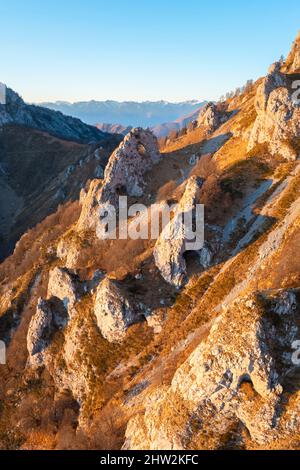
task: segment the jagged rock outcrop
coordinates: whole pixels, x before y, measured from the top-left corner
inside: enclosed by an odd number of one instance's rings
[[[282,87],[286,87],[287,83],[286,77],[281,71],[281,62],[276,62],[270,66],[268,71],[268,75],[263,79],[263,81],[258,88],[255,101],[255,105],[257,113],[264,111],[266,111],[269,98],[270,94],[276,89]]]
[[[36,312],[33,316],[29,325],[27,336],[27,348],[29,355],[29,365],[33,367],[39,367],[44,365],[46,351],[51,342],[51,338],[55,332],[65,326],[67,322],[66,313],[58,302],[45,300],[41,298],[38,300]]]
[[[39,299],[36,312],[32,318],[28,329],[27,340],[27,347],[29,355],[29,361],[30,365],[35,366],[33,365],[39,366],[43,364],[43,353],[49,344],[50,339],[53,331],[53,316],[51,307],[44,299]]]
[[[87,357],[84,352],[89,348],[93,348],[90,336],[92,330],[91,325],[87,323],[78,314],[71,319],[65,332],[65,339],[62,351],[62,355],[64,367],[58,372],[54,372],[57,385],[59,389],[69,389],[74,397],[80,405],[83,405],[85,397],[91,393],[93,374],[96,374],[96,367],[91,357]],[[52,367],[56,368],[55,361]]]
[[[197,123],[198,127],[204,126],[207,129],[208,133],[212,133],[222,124],[227,121],[228,118],[227,113],[221,111],[215,103],[209,102],[202,108],[199,114],[197,119]]]
[[[118,148],[111,156],[105,170],[103,183],[96,180],[91,183],[88,193],[82,202],[82,210],[78,225],[79,230],[95,229],[99,225],[101,216],[106,212],[106,208],[110,205],[117,209],[119,195],[125,195],[138,197],[142,195],[144,182],[143,175],[147,171],[159,160],[160,156],[158,148],[157,140],[150,130],[144,130],[140,128],[135,128],[126,136]]]
[[[139,321],[143,318],[143,306],[136,304],[125,296],[121,289],[114,282],[107,278],[106,278],[98,286],[94,308],[98,326],[102,334],[109,342],[116,343],[123,341],[125,337],[128,327]]]
[[[74,307],[79,295],[79,284],[76,280],[76,276],[65,268],[57,267],[50,271],[49,276],[47,299],[56,298],[61,300],[65,308],[68,312],[70,317],[71,317],[74,310]]]
[[[295,290],[279,290],[248,296],[235,300],[215,321],[207,338],[194,351],[187,360],[176,372],[170,388],[157,391],[154,401],[152,394],[148,399],[144,416],[135,416],[128,424],[125,447],[132,449],[177,449],[188,448],[190,440],[196,437],[191,431],[193,422],[197,422],[198,433],[207,436],[213,436],[214,444],[207,442],[207,446],[216,445],[232,427],[242,423],[248,430],[253,441],[262,444],[278,437],[278,428],[280,421],[286,419],[284,406],[281,399],[286,376],[292,365],[291,350],[293,342],[298,337],[299,292]],[[293,413],[283,432],[292,432],[296,423]],[[161,418],[163,409],[165,419]]]
[[[269,70],[269,73],[257,90],[255,105],[256,107],[257,117],[251,133],[248,145],[248,151],[252,150],[258,144],[268,144],[270,152],[274,155],[278,154],[289,160],[295,160],[297,157],[297,151],[294,147],[294,141],[300,137],[300,125],[299,121],[300,115],[300,108],[294,104],[292,95],[294,91],[289,89],[286,76],[280,72],[281,64],[276,62]]]
[[[183,195],[175,211],[173,219],[163,229],[156,243],[153,253],[156,265],[164,279],[169,283],[178,288],[182,286],[185,280],[186,272],[186,262],[184,258],[184,254],[187,250],[187,226],[184,218],[189,214],[194,214],[197,198],[197,194],[203,183],[203,180],[196,177],[191,177],[188,181]]]
[[[291,50],[286,60],[286,68],[289,73],[293,73],[298,72],[300,71],[300,30],[294,42]]]

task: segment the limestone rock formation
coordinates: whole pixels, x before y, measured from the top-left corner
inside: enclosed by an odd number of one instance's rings
[[[248,146],[248,150],[252,150],[258,144],[267,143],[272,154],[274,155],[278,154],[289,160],[295,160],[297,153],[293,145],[295,139],[299,138],[300,134],[300,123],[299,125],[300,110],[293,101],[292,92],[289,88],[286,76],[280,72],[281,63],[276,63],[269,69],[269,73],[257,90],[256,101],[256,107],[257,117],[251,133]]]
[[[47,298],[50,299],[54,297],[61,300],[69,314],[71,317],[76,302],[78,299],[78,287],[76,286],[74,274],[71,274],[67,269],[63,268],[56,267],[49,273],[49,277]]]
[[[286,64],[287,70],[290,73],[300,72],[300,30],[293,44],[291,51],[286,60]]]
[[[143,314],[141,306],[136,305],[126,297],[119,287],[112,281],[106,278],[98,286],[94,308],[98,326],[102,334],[109,342],[116,343],[120,342],[124,339],[128,327],[141,320]]]
[[[84,402],[84,397],[91,392],[91,369],[93,369],[93,363],[84,357],[84,350],[89,347],[93,347],[93,345],[89,343],[90,325],[86,324],[78,315],[72,318],[65,332],[65,340],[62,352],[63,361],[66,366],[56,376],[57,386],[61,389],[69,389],[72,393],[73,397],[82,405]]]
[[[43,353],[49,344],[50,339],[53,331],[53,316],[51,306],[44,300],[40,298],[38,302],[37,309],[35,314],[32,318],[28,329],[27,340],[27,347],[29,355],[29,361],[30,365],[35,366],[39,366],[43,364]]]
[[[270,94],[276,89],[282,87],[286,87],[287,83],[285,75],[281,71],[281,62],[276,62],[270,66],[268,71],[268,75],[264,79],[262,83],[258,88],[256,96],[256,100],[255,104],[257,112],[264,111],[266,110]]]
[[[48,347],[51,343],[51,340],[54,333],[65,326],[67,322],[67,314],[64,308],[60,304],[60,303],[54,300],[46,300],[39,298],[35,314],[33,316],[29,325],[27,336],[27,348],[29,355],[29,365],[33,367],[39,367],[44,365],[46,352]]]
[[[203,126],[207,129],[209,133],[213,133],[216,129],[228,119],[228,117],[226,113],[220,111],[215,103],[209,102],[202,108],[198,116],[197,121],[198,127]]]
[[[78,230],[96,229],[99,223],[101,215],[105,212],[107,206],[111,205],[117,209],[119,195],[125,195],[138,197],[142,195],[144,182],[143,175],[147,171],[159,160],[160,156],[158,148],[157,140],[150,130],[144,130],[140,128],[135,128],[126,136],[118,148],[111,156],[105,171],[103,184],[96,180],[91,183],[88,193],[82,202],[82,212],[78,224]]]
[[[192,215],[196,205],[197,193],[204,181],[196,177],[191,177],[188,182],[184,193],[177,207],[173,218],[162,231],[162,232],[156,243],[154,250],[154,255],[155,263],[163,278],[169,283],[178,288],[182,286],[184,282],[186,274],[186,263],[184,258],[184,254],[187,250],[187,226],[184,218],[188,214]]]
[[[159,392],[154,401],[149,395],[144,416],[136,416],[129,423],[126,434],[126,446],[132,449],[157,449],[161,447],[165,449],[187,448],[191,439],[196,437],[190,433],[191,422],[196,420],[199,434],[209,435],[213,432],[214,438],[220,439],[232,427],[242,423],[248,430],[253,441],[261,444],[278,437],[277,427],[284,412],[281,399],[286,376],[291,366],[291,346],[298,334],[299,294],[296,290],[284,291],[270,291],[237,299],[215,320],[207,339],[198,346],[183,365],[176,372],[170,388]],[[295,424],[290,417],[289,427],[291,432]],[[161,420],[162,409],[169,410],[164,412],[165,419]],[[179,419],[178,408],[182,414]]]

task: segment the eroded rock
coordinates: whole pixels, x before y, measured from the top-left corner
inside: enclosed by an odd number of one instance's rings
[[[31,365],[39,366],[43,364],[43,353],[49,344],[50,339],[53,331],[53,319],[52,310],[49,304],[44,300],[40,298],[38,302],[37,309],[35,314],[32,318],[29,327],[27,337],[27,347],[29,355],[29,361]]]
[[[222,124],[227,121],[228,117],[227,113],[221,111],[215,103],[209,102],[202,108],[197,119],[198,128],[202,126],[206,128],[209,133],[213,132]]]
[[[75,275],[73,274],[65,268],[55,267],[49,274],[48,290],[47,294],[47,298],[50,299],[54,297],[61,300],[65,308],[68,312],[71,318],[74,307],[79,295],[78,288],[79,290],[78,282],[76,283],[75,279]]]
[[[183,218],[183,214],[192,214],[195,209],[197,198],[197,194],[203,183],[203,180],[192,176],[187,183],[185,191],[181,200],[177,207],[173,218],[162,231],[162,232],[156,243],[153,254],[154,254],[155,263],[163,278],[169,283],[178,288],[182,286],[185,280],[186,274],[186,262],[184,258],[184,253],[188,250],[187,227]]]
[[[103,183],[96,180],[91,183],[88,193],[82,202],[82,210],[78,225],[78,230],[97,229],[97,224],[101,223],[101,217],[109,205],[117,208],[119,195],[125,195],[138,197],[143,194],[144,179],[142,175],[158,162],[160,155],[158,148],[157,140],[150,130],[144,130],[141,128],[135,128],[127,134],[120,146],[112,154],[105,170]]]
[[[300,72],[300,30],[293,44],[291,51],[286,60],[286,64],[287,70],[290,73]]]
[[[48,347],[51,343],[51,340],[54,333],[65,326],[67,322],[67,313],[58,302],[41,299],[38,300],[36,312],[33,316],[30,322],[27,335],[27,348],[29,355],[29,365],[33,367],[39,367],[44,365],[46,352]]]
[[[255,148],[257,144],[267,144],[272,155],[280,155],[288,160],[295,160],[297,157],[297,151],[294,147],[294,140],[300,137],[300,108],[293,103],[292,91],[288,87],[286,76],[280,72],[280,63],[275,63],[270,69],[268,75],[257,89],[256,104],[257,117],[252,130],[249,141],[248,146],[249,151]]]
[[[296,290],[267,292],[236,299],[215,321],[207,339],[198,346],[183,365],[176,372],[170,387],[160,392],[154,403],[150,395],[144,416],[136,416],[129,423],[126,434],[126,448],[134,449],[158,449],[160,445],[171,449],[188,448],[190,440],[195,438],[195,431],[191,432],[191,423],[196,421],[199,435],[203,433],[205,445],[217,446],[232,427],[242,423],[248,430],[254,442],[261,444],[292,435],[299,425],[299,420],[295,420],[295,406],[290,413],[282,403],[282,395],[287,375],[291,367],[291,356],[285,353],[291,350],[291,346],[298,334],[299,294]],[[212,436],[213,442],[207,443],[207,436]],[[161,418],[164,409],[164,419]]]
[[[140,307],[126,297],[117,284],[107,278],[106,278],[98,286],[94,308],[98,326],[103,336],[110,342],[121,342],[125,337],[128,327],[142,319],[143,314]]]

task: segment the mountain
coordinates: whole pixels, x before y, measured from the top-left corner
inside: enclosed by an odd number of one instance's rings
[[[197,118],[202,107],[205,106],[206,102],[202,102],[195,110],[188,114],[180,117],[175,120],[176,121],[171,122],[163,123],[156,126],[152,127],[152,130],[157,137],[159,138],[168,136],[171,132],[177,132],[188,126],[189,123],[193,122]]]
[[[151,128],[152,132],[159,138],[168,136],[172,132],[177,132],[181,130],[187,126],[197,118],[201,109],[207,102],[203,102],[196,110],[189,114],[178,118],[175,121],[159,124]],[[121,134],[126,135],[132,128],[132,126],[124,126],[120,124],[96,124],[97,128],[104,132]]]
[[[89,126],[78,119],[64,115],[60,112],[51,110],[43,107],[26,104],[19,95],[7,87],[6,92],[6,105],[0,104],[0,125],[7,124],[17,124],[44,131],[56,136],[83,143],[98,142],[106,138],[105,134],[93,126]]]
[[[82,184],[79,200],[63,200],[57,209],[21,236],[12,255],[6,258],[0,266],[0,338],[6,345],[6,364],[0,365],[0,447],[6,449],[175,450],[299,450],[300,414],[300,266],[298,254],[300,239],[300,108],[295,98],[295,87],[300,81],[300,34],[287,59],[272,64],[265,75],[224,101],[207,103],[187,131],[166,141],[164,148],[159,150],[157,139],[150,129],[134,128],[108,152],[107,148],[98,174],[87,183],[88,163],[99,158],[100,147],[84,147],[95,155],[77,164],[74,174],[76,189]],[[27,152],[21,150],[26,134],[17,134],[19,127],[5,125],[6,139],[10,147],[20,139],[16,154],[8,152],[1,171],[7,172],[10,161],[14,163],[7,175],[7,182],[21,178],[18,196],[45,173],[42,148],[50,150],[44,159],[51,168],[63,165],[65,150],[56,154],[55,150],[70,144],[70,161],[75,150],[74,143],[51,140],[38,144],[41,153],[34,158],[32,129],[28,128]],[[66,173],[58,172],[58,182],[45,179],[31,195],[32,209],[25,214],[30,221],[45,191],[61,188],[72,170],[68,168]],[[119,196],[126,196],[130,211],[125,218],[124,205],[119,208]],[[108,215],[122,215],[122,231]],[[159,213],[171,207],[171,217],[166,221]],[[189,218],[190,226],[186,227],[183,215]],[[13,210],[5,213],[9,221]]]
[[[72,103],[65,102],[43,103],[42,105],[54,110],[60,111],[68,115],[76,117],[89,124],[94,125],[97,123],[120,123],[124,126],[132,126],[153,127],[165,122],[175,121],[179,117],[196,111],[202,104],[196,100],[176,103],[172,103],[165,101],[150,102],[152,101],[139,102],[129,101],[125,102],[121,102],[109,100],[110,101],[92,101]]]
[[[7,105],[0,105],[0,259],[6,257],[14,248],[15,244],[22,234],[42,220],[57,209],[58,205],[78,198],[80,190],[87,180],[96,176],[105,165],[112,150],[118,145],[120,137],[104,133],[75,119],[54,111],[26,104],[13,90],[7,89]]]
[[[113,124],[101,123],[103,124],[97,123],[96,126],[99,129],[104,132],[115,134],[119,134],[126,135],[132,128],[132,126],[124,126],[120,124]]]

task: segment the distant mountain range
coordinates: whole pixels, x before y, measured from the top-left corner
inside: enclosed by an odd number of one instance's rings
[[[112,134],[116,134],[125,135],[129,132],[130,132],[133,127],[134,126],[124,126],[121,124],[98,123],[97,123],[96,126],[97,128],[103,132],[104,132]]]
[[[64,115],[60,112],[43,107],[25,103],[19,95],[11,89],[7,87],[6,92],[6,105],[0,104],[0,127],[5,124],[9,124],[22,125],[33,129],[37,129],[62,138],[83,143],[99,142],[108,138],[103,132],[93,126],[83,123],[80,119]]]
[[[195,111],[186,115],[179,117],[175,121],[167,122],[151,127],[151,129],[155,135],[159,138],[168,136],[171,132],[175,131],[179,131],[185,127],[191,122],[197,119],[199,112],[203,106],[207,102],[203,102]],[[131,130],[133,126],[127,126],[120,124],[97,123],[96,127],[103,132],[114,134],[118,134],[125,135]]]
[[[202,107],[207,103],[205,102],[200,103],[197,109],[186,115],[180,116],[174,121],[163,123],[153,127],[152,130],[158,138],[165,137],[173,131],[179,131],[188,125],[192,121],[196,120]]]
[[[196,100],[173,103],[165,101],[158,101],[154,102],[150,101],[140,102],[127,101],[123,102],[114,101],[110,100],[106,101],[94,101],[70,103],[62,101],[43,103],[40,105],[80,119],[86,123],[92,125],[99,123],[103,123],[120,124],[125,127],[131,126],[135,127],[137,126],[154,128],[163,124],[176,121],[179,117],[189,115],[198,111],[205,102],[200,102]]]

